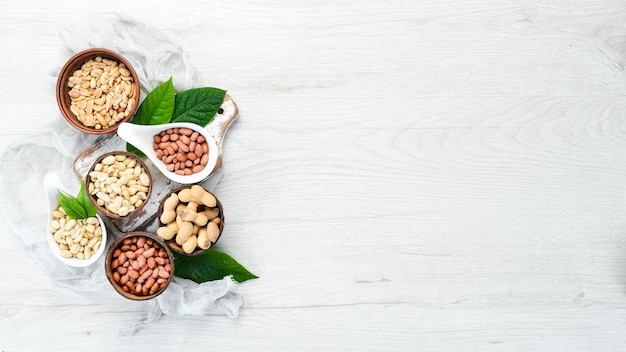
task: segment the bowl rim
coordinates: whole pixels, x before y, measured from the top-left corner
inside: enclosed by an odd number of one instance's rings
[[[109,217],[116,219],[125,218],[142,209],[148,202],[151,196],[153,189],[153,183],[154,181],[150,170],[146,163],[140,157],[133,153],[119,150],[121,151],[113,151],[107,152],[101,155],[93,162],[86,175],[84,180],[87,191],[91,181],[90,178],[90,174],[94,169],[96,165],[106,157],[110,155],[125,155],[134,158],[145,170],[150,180],[150,184],[148,187],[148,192],[146,196],[146,200],[138,207],[134,211],[130,212],[125,216],[121,216],[111,211],[104,207],[97,206],[97,199],[88,190],[87,193],[88,197],[97,209]]]
[[[140,104],[140,98],[141,86],[137,72],[130,62],[119,52],[109,49],[101,47],[96,47],[83,50],[76,53],[68,59],[62,67],[57,77],[56,86],[56,97],[57,105],[62,115],[68,124],[78,130],[85,133],[99,135],[111,133],[116,131],[120,123],[130,121],[135,114]],[[67,86],[67,80],[76,68],[79,67],[90,58],[99,56],[111,58],[124,64],[131,74],[136,90],[136,102],[130,114],[112,126],[100,130],[86,126],[76,119],[77,118],[68,112],[69,108],[65,106],[69,99],[64,99],[64,95],[68,89]]]
[[[225,219],[223,205],[219,198],[214,193],[202,186],[197,184],[189,184],[187,185],[182,185],[165,194],[163,198],[160,200],[156,215],[157,215],[157,221],[158,227],[165,226],[160,219],[163,209],[164,203],[169,196],[173,193],[177,193],[184,189],[189,189],[194,186],[199,186],[201,187],[215,197],[217,206],[220,212],[220,224],[218,225],[219,233],[215,242],[213,242],[209,248],[203,249],[196,246],[196,249],[191,253],[187,253],[183,251],[181,246],[176,243],[175,238],[168,240],[163,240],[170,248],[170,249],[178,254],[186,256],[196,256],[201,254],[212,248],[218,242],[222,235],[225,223]]]
[[[164,292],[172,281],[174,276],[175,264],[174,256],[172,252],[160,237],[152,233],[143,231],[132,231],[121,236],[114,241],[107,252],[104,262],[105,270],[105,274],[107,278],[114,290],[127,299],[138,301],[148,300],[154,298]],[[163,247],[167,254],[170,261],[170,264],[172,269],[170,275],[165,284],[165,286],[155,293],[151,295],[142,296],[132,293],[124,291],[119,284],[116,283],[112,276],[113,272],[110,265],[114,251],[116,250],[125,239],[135,237],[138,236],[143,236],[151,239]]]

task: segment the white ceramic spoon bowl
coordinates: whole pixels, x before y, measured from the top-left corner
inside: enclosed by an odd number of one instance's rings
[[[66,264],[73,267],[86,267],[96,262],[103,255],[107,241],[107,232],[106,227],[102,219],[99,215],[96,215],[102,229],[102,243],[96,252],[87,260],[75,258],[66,258],[61,255],[61,249],[54,239],[52,234],[48,230],[52,216],[52,212],[58,208],[59,204],[59,198],[58,189],[70,195],[74,195],[78,192],[68,192],[61,183],[57,175],[53,173],[46,175],[44,179],[44,188],[48,201],[48,214],[46,226],[46,236],[48,244],[53,254],[57,259]]]
[[[217,145],[215,141],[205,128],[197,124],[180,122],[156,125],[140,125],[129,123],[121,123],[118,128],[117,132],[118,136],[142,151],[153,163],[159,170],[164,175],[172,181],[182,184],[191,184],[198,183],[209,177],[217,162],[219,153]],[[208,145],[208,161],[204,169],[200,172],[189,175],[179,175],[173,172],[168,171],[165,164],[157,158],[156,153],[153,148],[154,136],[165,130],[171,128],[188,128],[199,133],[204,136]]]

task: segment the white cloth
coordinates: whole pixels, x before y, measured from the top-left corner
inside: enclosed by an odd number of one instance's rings
[[[102,138],[77,132],[65,122],[60,111],[43,118],[50,124],[39,133],[10,146],[2,156],[0,172],[0,190],[8,199],[0,209],[12,235],[21,238],[36,261],[54,283],[76,291],[90,292],[90,298],[98,295],[117,294],[111,289],[105,289],[109,285],[104,272],[104,255],[97,262],[85,268],[73,268],[59,262],[52,254],[46,242],[47,228],[47,203],[42,187],[44,175],[55,172],[68,190],[78,190],[79,182],[72,168],[75,158],[83,151]],[[104,20],[97,20],[84,24],[71,24],[60,33],[65,45],[64,52],[51,73],[55,81],[62,65],[73,53],[92,47],[103,47],[119,52],[129,60],[138,73],[142,89],[142,98],[159,84],[172,77],[175,87],[178,91],[200,86],[195,71],[182,47],[155,28],[126,17],[112,16]],[[146,319],[122,333],[126,334],[133,333],[143,325],[154,323],[163,314],[180,315],[207,314],[237,317],[242,300],[237,284],[230,276],[220,280],[197,284],[187,279],[175,278],[166,291],[151,302],[150,311]],[[202,183],[204,187],[213,189],[221,174]],[[114,235],[109,237],[108,246],[115,239]],[[54,86],[50,86],[50,95],[54,96]]]

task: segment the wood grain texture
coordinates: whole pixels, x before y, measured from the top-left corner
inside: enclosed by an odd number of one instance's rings
[[[130,339],[117,334],[146,316],[148,305],[125,301],[108,291],[83,296],[52,283],[18,238],[5,235],[0,244],[0,288],[0,350],[11,351],[106,349],[113,340],[121,346],[149,343],[169,333],[165,349],[257,351],[331,350],[342,351],[623,351],[626,347],[626,200],[626,71],[626,4],[622,1],[343,1],[189,1],[179,4],[164,1],[114,2],[110,9],[122,9],[136,18],[160,26],[186,48],[207,85],[226,88],[239,105],[239,118],[230,128],[223,146],[224,174],[216,190],[229,221],[218,246],[262,278],[240,285],[245,301],[238,318],[166,316]],[[4,112],[0,150],[35,132],[44,123],[60,118],[54,99],[55,67],[61,64],[59,31],[71,21],[88,21],[93,11],[64,0],[42,2],[6,0],[0,6],[0,106]]]

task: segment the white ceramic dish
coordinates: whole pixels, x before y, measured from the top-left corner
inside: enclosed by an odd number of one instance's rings
[[[217,162],[219,152],[217,144],[213,138],[204,127],[191,123],[172,123],[156,125],[140,125],[129,123],[121,123],[118,128],[117,135],[140,150],[150,159],[163,175],[175,182],[182,184],[191,184],[198,183],[209,177]],[[197,173],[189,175],[179,175],[173,172],[168,171],[164,163],[156,157],[156,153],[153,148],[154,136],[165,130],[171,128],[188,128],[198,132],[205,137],[209,151],[207,164],[203,170]]]
[[[48,214],[45,232],[48,244],[54,256],[62,262],[73,267],[86,267],[96,262],[102,255],[104,253],[107,241],[107,230],[102,218],[98,215],[96,215],[102,228],[102,244],[94,254],[88,260],[83,260],[76,258],[66,258],[61,255],[61,250],[59,246],[55,241],[52,235],[48,230],[49,225],[52,218],[52,211],[56,210],[60,204],[58,190],[74,196],[78,193],[78,189],[74,192],[68,192],[66,188],[62,185],[57,175],[53,173],[46,175],[44,179],[44,188],[48,201]]]

